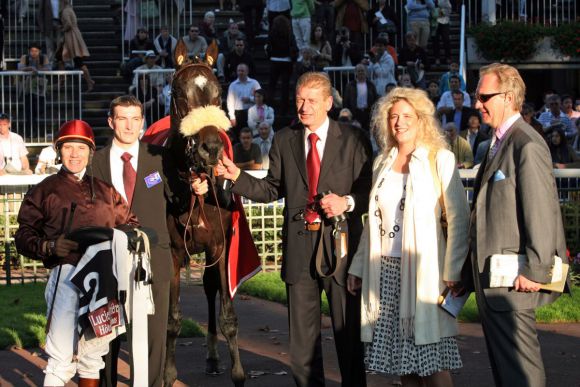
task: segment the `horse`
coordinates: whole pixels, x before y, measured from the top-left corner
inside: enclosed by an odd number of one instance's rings
[[[206,259],[203,284],[208,306],[208,318],[206,374],[216,375],[221,373],[217,348],[217,334],[215,301],[218,291],[220,296],[219,327],[226,339],[231,359],[231,379],[236,387],[243,386],[246,378],[240,359],[237,338],[238,322],[232,299],[240,279],[246,279],[260,270],[258,255],[247,226],[239,198],[232,195],[224,186],[226,180],[214,175],[214,170],[225,149],[231,153],[231,144],[225,132],[230,126],[229,120],[221,108],[221,87],[210,66],[217,53],[217,48],[209,49],[205,61],[192,62],[187,60],[185,44],[181,40],[177,45],[175,54],[176,72],[173,79],[169,137],[165,141],[170,155],[167,170],[168,182],[174,198],[168,203],[167,218],[174,272],[170,287],[170,301],[167,336],[167,350],[163,384],[171,387],[177,378],[175,359],[176,340],[180,330],[182,316],[179,306],[180,270],[190,255],[204,252]],[[192,194],[191,183],[197,176],[209,181],[209,192],[206,198]],[[238,256],[251,263],[233,268]],[[245,235],[246,243],[239,243],[240,234]]]

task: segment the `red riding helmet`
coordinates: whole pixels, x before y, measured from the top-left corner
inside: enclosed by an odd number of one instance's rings
[[[59,149],[64,142],[82,142],[87,144],[91,149],[95,150],[96,146],[95,145],[94,134],[90,125],[84,121],[75,119],[64,123],[59,130],[55,143],[55,148]]]

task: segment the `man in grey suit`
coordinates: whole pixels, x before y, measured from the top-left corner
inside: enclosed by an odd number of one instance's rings
[[[361,215],[367,211],[371,179],[371,147],[367,136],[359,129],[330,120],[327,115],[333,103],[330,81],[324,73],[304,73],[296,84],[296,103],[300,124],[282,129],[275,134],[270,151],[268,175],[263,179],[257,179],[240,170],[226,157],[217,172],[235,182],[232,190],[255,201],[268,202],[285,197],[282,278],[286,284],[288,302],[291,367],[297,386],[325,386],[322,360],[320,295],[323,289],[328,297],[336,347],[342,379],[342,386],[364,387],[366,383],[363,362],[363,348],[360,339],[360,295],[354,296],[346,291],[346,275],[362,231]],[[346,214],[348,219],[337,224],[348,233],[348,258],[336,259],[334,254],[342,250],[334,244],[332,218]],[[320,254],[320,270],[316,269],[317,249]],[[333,191],[320,199],[319,193]],[[313,159],[318,161],[315,167]]]
[[[162,386],[165,361],[167,326],[169,302],[169,286],[173,271],[169,236],[166,223],[166,199],[168,195],[167,182],[162,163],[163,148],[149,144],[143,143],[138,140],[143,123],[143,107],[140,101],[133,96],[128,95],[115,98],[110,105],[108,122],[114,134],[112,143],[95,153],[93,161],[93,170],[94,176],[113,185],[116,189],[128,202],[132,212],[137,216],[141,225],[150,235],[152,281],[152,290],[155,307],[155,313],[148,318],[149,386]],[[120,344],[118,339],[111,344],[109,354],[104,357],[106,365],[101,375],[101,386],[117,386],[117,360]],[[125,185],[124,169],[130,167],[134,170],[134,185],[130,188]],[[142,370],[132,369],[133,374]]]
[[[495,382],[497,386],[521,387],[525,386],[544,387],[546,380],[535,324],[535,308],[555,300],[559,294],[540,290],[540,285],[551,282],[551,274],[555,255],[566,257],[563,227],[550,154],[545,142],[537,132],[523,120],[519,113],[525,97],[525,85],[516,68],[502,64],[491,64],[480,69],[480,77],[476,97],[476,107],[481,113],[484,122],[494,129],[491,145],[482,163],[475,180],[470,232],[472,270],[477,302]],[[490,257],[495,254],[524,254],[527,262],[521,267],[512,287],[490,288]]]

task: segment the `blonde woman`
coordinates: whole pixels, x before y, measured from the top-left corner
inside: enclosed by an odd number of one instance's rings
[[[368,218],[362,238],[349,271],[348,289],[352,294],[362,287],[361,325],[361,340],[367,344],[365,362],[369,370],[399,375],[403,386],[452,386],[450,371],[462,366],[455,336],[458,332],[456,320],[437,305],[438,297],[446,287],[456,288],[459,284],[461,269],[467,254],[467,235],[469,211],[463,187],[457,171],[454,156],[448,149],[434,116],[435,109],[427,94],[421,90],[397,87],[379,101],[372,120],[378,142],[382,150],[375,160],[373,170],[373,186],[370,194]],[[441,190],[447,214],[448,236],[444,237],[441,222],[440,194]]]

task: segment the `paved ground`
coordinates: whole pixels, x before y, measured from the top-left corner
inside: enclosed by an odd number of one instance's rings
[[[240,344],[242,361],[247,373],[256,377],[247,379],[246,387],[289,387],[294,385],[289,368],[286,310],[284,306],[254,298],[237,296],[236,303],[240,326]],[[548,387],[580,387],[580,324],[554,324],[538,326],[548,378]],[[464,367],[454,374],[455,385],[461,387],[484,387],[493,386],[491,372],[480,326],[476,324],[460,324],[459,342]],[[12,350],[0,351],[0,386],[42,386],[42,369],[47,358],[41,350]],[[177,354],[179,381],[175,386],[215,387],[230,386],[228,372],[216,377],[204,375],[205,344],[203,339],[179,339]],[[187,285],[182,288],[183,315],[203,323],[207,318],[205,300],[201,286]],[[327,387],[340,387],[332,333],[327,320],[323,334],[323,344]],[[368,375],[368,387],[396,385],[397,378],[382,375]],[[229,366],[229,356],[223,340],[220,344],[220,351],[225,367]],[[124,360],[121,365],[121,382],[127,382],[128,373]],[[72,381],[66,387],[77,386]]]

